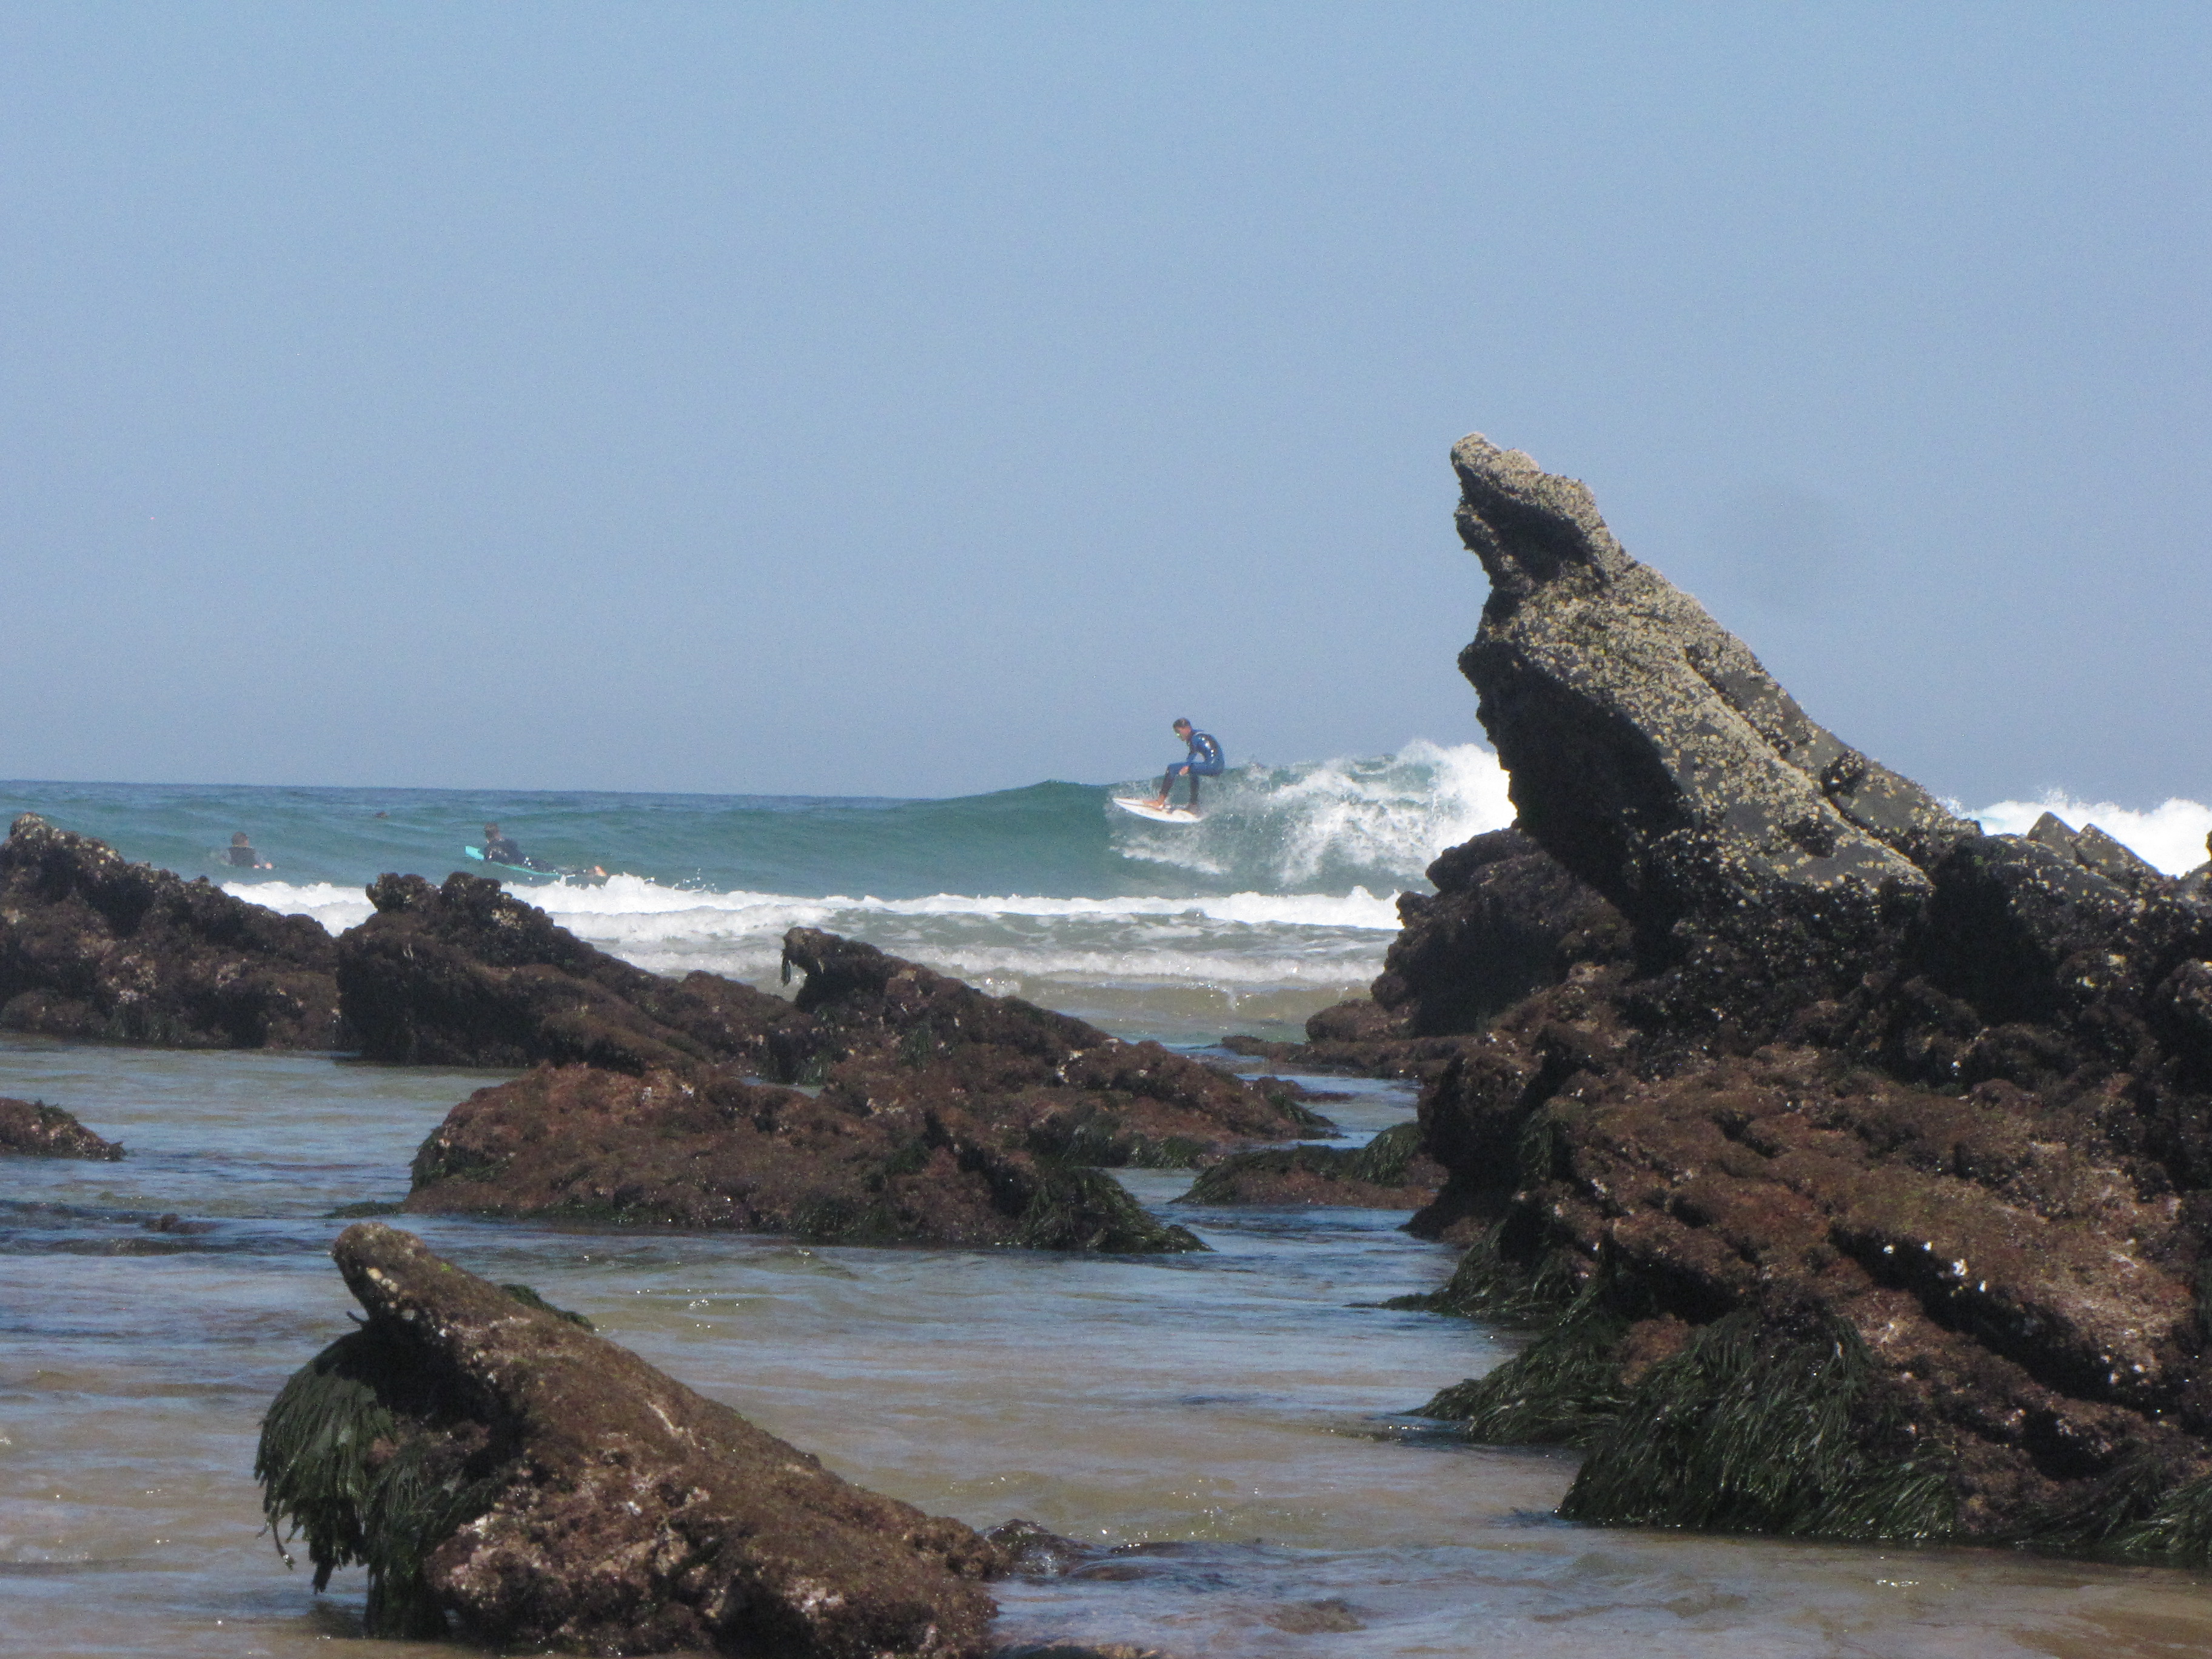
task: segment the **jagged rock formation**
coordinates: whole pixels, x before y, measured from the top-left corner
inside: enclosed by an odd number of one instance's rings
[[[725,1070],[623,1074],[580,1066],[540,1068],[464,1100],[424,1143],[415,1161],[409,1212],[560,1217],[623,1224],[640,1222],[781,1233],[824,1242],[1158,1253],[1204,1249],[1193,1233],[1157,1221],[1109,1175],[1032,1151],[1020,1128],[964,1111],[886,1104],[871,1112],[789,1089],[748,1085]]]
[[[481,1644],[645,1655],[674,1650],[810,1659],[981,1656],[995,1607],[980,1581],[1005,1569],[1004,1553],[966,1527],[853,1486],[726,1406],[704,1398],[538,1301],[486,1282],[434,1256],[412,1235],[368,1223],[343,1231],[332,1253],[368,1320],[292,1376],[265,1418],[256,1468],[272,1525],[304,1533],[320,1589],[334,1568],[358,1561],[369,1568],[368,1635],[401,1638],[456,1633]]]
[[[1203,1249],[1188,1230],[1157,1222],[1097,1164],[1173,1166],[1327,1127],[1279,1079],[1248,1085],[1154,1044],[1124,1044],[1082,1022],[974,988],[866,945],[813,930],[793,929],[785,942],[787,969],[806,975],[794,1005],[781,1003],[756,1063],[799,1070],[817,1092],[763,1085],[744,1066],[684,1057],[641,1069],[542,1068],[462,1102],[417,1154],[409,1210],[549,1216],[783,1232],[830,1241],[1146,1252]],[[445,975],[497,975],[457,947],[448,947]],[[535,957],[562,949],[560,931],[538,916],[536,929]]]
[[[785,937],[784,969],[806,975],[794,1003],[817,1023],[816,1054],[825,1099],[860,1114],[937,1109],[987,1113],[994,1122],[1018,1125],[1026,1143],[1038,1152],[1083,1163],[1180,1167],[1205,1156],[1328,1128],[1326,1119],[1299,1104],[1295,1086],[1271,1078],[1248,1084],[1154,1042],[1126,1043],[1082,1021],[1012,998],[995,997],[866,944],[811,929],[793,928]]]
[[[787,1002],[742,984],[699,971],[674,981],[621,961],[580,940],[538,909],[506,894],[495,880],[456,872],[435,887],[420,877],[386,874],[366,890],[376,913],[337,942],[337,982],[346,1020],[366,1059],[393,1062],[496,1066],[582,1062],[626,1073],[734,1061],[772,1073],[803,1066],[807,1048]]]
[[[1420,1149],[1422,1133],[1419,1122],[1408,1121],[1383,1131],[1365,1146],[1352,1150],[1307,1145],[1233,1154],[1205,1169],[1177,1203],[1205,1206],[1336,1206],[1415,1210],[1433,1202],[1446,1173]]]
[[[125,1156],[122,1144],[106,1139],[86,1127],[65,1109],[42,1103],[0,1097],[0,1153],[24,1156],[115,1161]]]
[[[1480,694],[1480,715],[1510,775],[1522,828],[1632,920],[1650,947],[1661,949],[1675,921],[1691,916],[1705,935],[1726,913],[1748,911],[1768,938],[1789,917],[1838,928],[1865,924],[1878,898],[1925,896],[1924,864],[1970,830],[1917,786],[1879,765],[1811,721],[1746,647],[1691,599],[1620,549],[1580,482],[1545,473],[1522,452],[1500,450],[1475,434],[1454,447],[1462,495],[1457,525],[1492,582],[1480,629],[1460,664]]]
[[[328,1048],[340,1046],[332,942],[320,927],[307,918],[281,916],[198,880],[126,861],[110,847],[25,813],[0,847],[0,1028],[70,1038],[153,1042],[172,1047]]]
[[[1581,1518],[1846,1535],[2023,1540],[2196,1561],[2212,1554],[2212,1363],[2206,1358],[2212,1218],[2212,910],[2101,835],[2045,820],[2029,837],[1988,836],[1814,725],[1703,609],[1619,549],[1583,487],[1474,437],[1457,447],[1462,534],[1493,579],[1480,632],[1462,658],[1528,835],[1628,919],[1632,949],[1589,956],[1454,1048],[1422,1094],[1425,1146],[1450,1173],[1416,1231],[1476,1240],[1439,1304],[1537,1322],[1541,1333],[1514,1362],[1431,1403],[1486,1439],[1569,1439],[1589,1449],[1565,1510]]]

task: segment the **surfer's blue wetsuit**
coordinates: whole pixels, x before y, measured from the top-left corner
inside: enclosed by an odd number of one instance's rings
[[[1164,802],[1179,775],[1189,778],[1190,809],[1195,812],[1198,805],[1200,777],[1218,777],[1225,770],[1219,744],[1210,734],[1194,731],[1188,737],[1188,758],[1170,765],[1164,776],[1160,793]]]

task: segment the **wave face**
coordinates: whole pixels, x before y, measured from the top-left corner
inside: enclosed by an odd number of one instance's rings
[[[236,895],[342,931],[370,914],[362,886],[387,870],[441,878],[494,819],[537,858],[562,866],[601,864],[615,873],[603,884],[515,881],[509,889],[599,946],[657,971],[709,970],[774,987],[784,930],[805,924],[857,937],[984,986],[1080,1014],[1121,1031],[1174,1037],[1217,1035],[1226,1027],[1289,1033],[1311,1011],[1364,988],[1396,930],[1395,896],[1427,888],[1421,871],[1443,848],[1511,820],[1504,774],[1487,749],[1413,742],[1394,756],[1236,769],[1206,786],[1204,819],[1194,825],[1157,825],[1114,808],[1112,794],[1149,793],[1156,780],[1108,787],[1053,781],[996,793],[944,800],[42,784],[0,786],[0,801],[111,842],[127,855],[217,880]],[[222,862],[219,849],[240,829],[277,867],[249,877]]]

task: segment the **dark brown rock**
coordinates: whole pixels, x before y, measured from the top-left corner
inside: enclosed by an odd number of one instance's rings
[[[340,1046],[332,940],[312,918],[283,915],[234,897],[208,883],[127,861],[106,844],[24,814],[0,847],[0,1028],[79,1039],[137,1042],[191,1048],[262,1048],[326,1049]]]
[[[1628,927],[1615,908],[1516,828],[1486,833],[1439,856],[1428,869],[1435,896],[1404,895],[1399,902],[1404,926],[1371,992],[1376,1004],[1396,1015],[1405,1036],[1419,1037],[1472,1033],[1528,994],[1561,981],[1578,962],[1612,960],[1627,954]]]
[[[67,1110],[42,1103],[0,1097],[0,1154],[111,1161],[123,1158],[125,1151],[120,1143],[110,1141],[86,1128]]]
[[[1431,1404],[1489,1439],[1570,1439],[1589,1449],[1564,1512],[1590,1520],[1866,1536],[2012,1540],[2197,1562],[2212,1553],[2212,1394],[2205,1291],[2212,1232],[2212,920],[2195,896],[2110,842],[2047,818],[2027,837],[1981,836],[1812,723],[1701,608],[1618,550],[1582,488],[1474,438],[1459,446],[1463,533],[1494,581],[1480,633],[1462,659],[1528,834],[1628,919],[1631,949],[1591,955],[1456,1047],[1422,1092],[1423,1143],[1449,1176],[1414,1231],[1476,1240],[1443,1302],[1541,1328],[1520,1358]]]
[[[1421,1127],[1410,1121],[1383,1132],[1364,1147],[1350,1149],[1311,1146],[1268,1149],[1235,1154],[1207,1167],[1178,1203],[1213,1206],[1328,1206],[1416,1210],[1432,1203],[1446,1176],[1443,1167],[1420,1151]]]
[[[1522,828],[1635,924],[1640,945],[1653,957],[1692,948],[1672,930],[1691,918],[1699,945],[1724,947],[1718,975],[1759,971],[1747,954],[1791,963],[1801,978],[1832,958],[1867,958],[1929,888],[1925,869],[1972,826],[1955,819],[1931,796],[1817,726],[1740,641],[1718,626],[1696,601],[1626,554],[1604,525],[1586,488],[1474,434],[1452,452],[1463,491],[1458,527],[1493,584],[1480,628],[1460,664],[1481,696],[1478,710],[1505,767]]]
[[[1177,1165],[1327,1127],[1280,1079],[1243,1083],[1154,1044],[1121,1043],[1080,1021],[975,989],[868,945],[807,929],[787,939],[787,966],[806,975],[793,1006],[774,999],[747,1060],[818,1084],[817,1095],[749,1081],[747,1062],[715,1065],[699,1024],[646,1024],[644,1009],[680,1017],[696,981],[641,987],[534,914],[454,878],[441,893],[422,884],[392,887],[393,923],[349,940],[348,972],[374,947],[379,985],[403,988],[390,1001],[413,1030],[520,1033],[538,1047],[566,1030],[598,1032],[595,1066],[544,1068],[462,1102],[418,1154],[409,1209],[732,1228],[850,1242],[1144,1252],[1203,1249],[1188,1231],[1158,1222],[1097,1165]],[[471,1025],[470,997],[503,1012]]]
[[[617,1073],[580,1066],[540,1067],[512,1082],[480,1091],[457,1106],[417,1153],[409,1212],[562,1217],[621,1224],[644,1223],[764,1231],[849,1243],[918,1243],[951,1247],[1003,1246],[1139,1254],[1204,1248],[1188,1231],[1157,1222],[1109,1176],[1031,1151],[1019,1126],[993,1125],[970,1114],[890,1105],[870,1113],[793,1090],[748,1085],[725,1072]]]
[[[367,1059],[401,1063],[506,1066],[578,1061],[636,1074],[648,1068],[737,1062],[773,1075],[805,1063],[806,1025],[782,1000],[711,974],[671,979],[629,964],[580,940],[538,909],[504,893],[498,882],[456,872],[438,887],[416,876],[384,875],[367,890],[377,913],[338,940],[336,978],[349,1025]]]
[[[1633,951],[1632,933],[1620,912],[1516,827],[1481,835],[1439,855],[1427,868],[1434,895],[1403,894],[1397,902],[1403,925],[1367,998],[1326,1008],[1308,1019],[1304,1045],[1271,1044],[1232,1037],[1228,1047],[1276,1063],[1317,1071],[1431,1080],[1454,1063],[1464,1045],[1447,1040],[1478,1032],[1498,1013],[1534,992],[1560,982],[1577,965],[1621,960]]]
[[[1330,1127],[1320,1115],[1299,1104],[1296,1087],[1273,1078],[1248,1083],[1153,1042],[1126,1043],[1078,1019],[1012,998],[995,997],[863,943],[809,929],[793,929],[785,939],[785,968],[805,975],[795,1006],[817,1023],[824,1097],[858,1113],[926,1109],[957,1110],[1016,1127],[1035,1151],[1085,1163],[1188,1165],[1201,1155],[1283,1141]]]
[[[1003,1553],[965,1527],[845,1482],[803,1453],[585,1328],[437,1258],[410,1234],[368,1223],[343,1232],[332,1253],[368,1318],[289,1381],[265,1419],[257,1469],[272,1522],[302,1528],[322,1583],[334,1566],[362,1560],[371,1568],[370,1634],[413,1638],[455,1631],[473,1642],[581,1652],[645,1654],[685,1649],[763,1659],[981,1655],[995,1607],[981,1581],[1004,1567]]]

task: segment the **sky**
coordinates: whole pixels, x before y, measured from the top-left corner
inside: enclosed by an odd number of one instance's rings
[[[1455,653],[1474,635],[1486,585],[1452,532],[1451,441],[1476,429],[1587,482],[1627,549],[1697,595],[1839,735],[1950,798],[2212,799],[2212,562],[2203,528],[2212,487],[2212,7],[2144,4],[605,4],[121,5],[0,3],[0,776],[37,779],[936,795],[1157,772],[1186,713],[1242,761],[1288,762],[1480,737]]]

